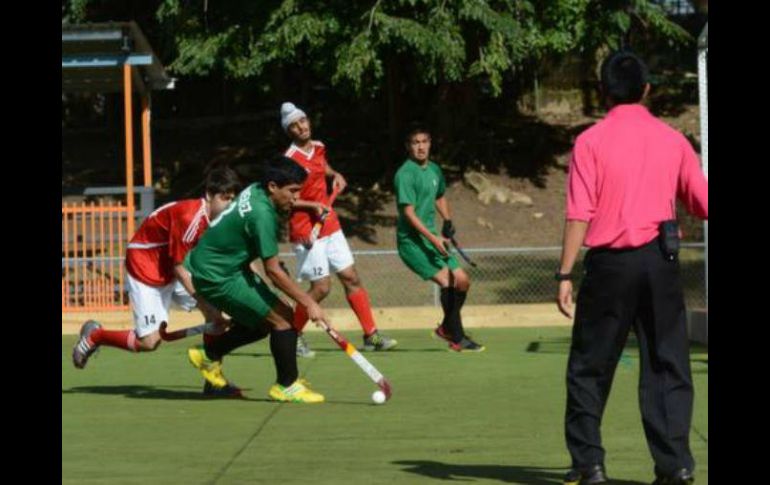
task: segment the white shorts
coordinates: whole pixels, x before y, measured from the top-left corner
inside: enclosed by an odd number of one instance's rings
[[[330,276],[330,268],[335,274],[353,265],[354,259],[342,230],[338,230],[330,235],[319,239],[315,242],[309,251],[301,244],[296,245],[294,249],[297,260],[297,281],[305,280],[314,281]]]
[[[197,302],[185,289],[179,281],[175,281],[163,287],[153,287],[136,280],[126,271],[128,291],[133,313],[136,337],[142,338],[159,330],[160,324],[168,321],[168,311],[172,301],[187,312],[197,307]]]

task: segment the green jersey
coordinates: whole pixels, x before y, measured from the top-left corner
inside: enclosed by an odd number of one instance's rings
[[[418,238],[423,237],[409,222],[404,213],[405,206],[409,205],[413,206],[417,217],[430,232],[437,234],[435,226],[435,201],[444,195],[446,188],[445,180],[441,168],[435,163],[430,161],[423,166],[408,158],[396,173],[394,181],[398,209],[397,232],[397,240]]]
[[[185,265],[194,278],[213,283],[223,282],[246,270],[250,262],[257,258],[268,259],[278,254],[278,215],[274,205],[263,188],[256,184],[252,184],[243,190],[233,202],[212,222],[195,247],[188,254]]]

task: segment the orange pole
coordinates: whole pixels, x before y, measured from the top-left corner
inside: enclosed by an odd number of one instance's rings
[[[62,233],[63,238],[62,245],[62,257],[63,262],[66,255],[64,248],[64,240],[66,240],[65,212],[62,209],[62,229],[63,235]],[[65,266],[63,263],[62,272],[63,272],[62,277],[62,310],[64,310],[66,299],[65,290],[66,278],[64,274],[65,270]]]
[[[90,250],[92,260],[90,266],[91,270],[90,271],[89,283],[91,287],[91,301],[92,305],[95,305],[98,297],[98,291],[96,287],[96,264],[94,261],[96,254],[96,235],[95,205],[93,201],[90,204],[90,209],[89,213],[90,219]]]
[[[134,186],[133,173],[134,169],[133,148],[133,122],[131,65],[124,63],[123,68],[124,96],[125,130],[126,171],[126,189],[128,217],[127,235],[130,237],[134,231]]]
[[[104,200],[100,198],[99,207],[100,205],[99,218],[99,255],[101,259],[100,265],[100,274],[98,278],[100,299],[99,300],[99,304],[103,306],[107,305],[106,296],[106,291],[104,277],[105,279],[105,262],[104,258],[106,257],[104,234]]]
[[[87,271],[85,258],[86,258],[87,243],[86,218],[86,209],[87,205],[84,201],[81,206],[81,231],[82,239],[80,260],[83,285],[83,306],[87,306],[88,298]]]
[[[150,115],[151,117],[151,105],[150,94],[142,95],[142,130],[143,152],[144,182],[145,187],[152,187],[152,169],[151,146]]]
[[[77,306],[79,291],[79,271],[77,257],[78,259],[78,253],[79,245],[78,247],[77,214],[77,204],[73,203],[72,222],[73,244],[73,276],[72,306]]]
[[[67,211],[68,205],[65,203],[63,214],[64,247],[63,256],[65,260],[69,258],[69,229],[68,231],[69,223],[69,215]],[[69,261],[65,261],[63,282],[64,294],[64,300],[62,304],[63,309],[69,306]]]
[[[123,266],[118,263],[119,286],[118,291],[118,295],[119,305],[123,306]],[[122,216],[120,221],[119,219],[118,230],[118,255],[123,255],[123,241],[122,220]],[[128,220],[130,220],[132,216],[128,215]],[[124,208],[120,207],[122,213]],[[120,202],[118,206],[121,206]]]
[[[114,262],[112,258],[114,253],[114,229],[113,220],[116,213],[115,207],[111,207],[113,210],[109,214],[108,224],[109,244],[108,253],[110,257],[109,263],[109,277],[108,282],[109,286],[108,291],[110,305],[114,305]]]

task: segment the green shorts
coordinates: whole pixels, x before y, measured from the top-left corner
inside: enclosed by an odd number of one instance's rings
[[[197,292],[216,308],[226,313],[236,321],[250,328],[261,326],[269,313],[280,300],[259,276],[249,271],[243,271],[224,282],[215,284],[204,280],[200,280],[193,277],[193,284]]]
[[[421,238],[417,241],[404,238],[398,239],[397,243],[399,256],[406,266],[424,280],[430,279],[443,269],[447,267],[451,270],[458,269],[460,266],[457,260],[453,255],[443,256],[433,245]]]

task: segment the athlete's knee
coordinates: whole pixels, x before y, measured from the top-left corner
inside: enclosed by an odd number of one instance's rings
[[[137,340],[137,350],[144,352],[155,351],[160,345],[162,341],[159,332],[154,332],[150,334]]]
[[[292,322],[294,313],[293,309],[288,305],[283,302],[278,305],[277,312],[281,318],[288,322]]]
[[[273,308],[271,313],[266,320],[267,324],[275,330],[281,331],[293,328],[294,312],[292,308],[282,301],[279,301]]]
[[[442,288],[447,288],[450,284],[449,271],[445,268],[440,271],[434,275],[431,279],[436,283]]]
[[[344,286],[347,293],[351,293],[358,290],[362,287],[362,283],[360,278],[355,270],[351,267],[351,271],[348,271],[339,273],[340,280]]]
[[[471,284],[469,276],[465,272],[461,271],[454,272],[455,286],[459,291],[467,292],[470,288]]]
[[[319,302],[326,298],[329,294],[331,290],[331,278],[324,278],[317,281],[312,282],[310,293],[315,301]]]

